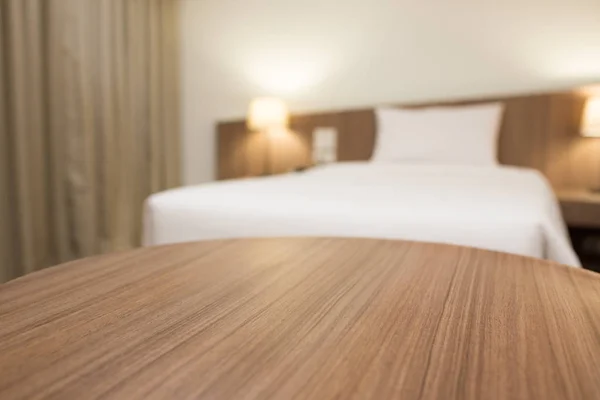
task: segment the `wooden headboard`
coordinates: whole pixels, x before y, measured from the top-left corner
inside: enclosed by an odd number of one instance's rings
[[[409,108],[438,105],[453,106],[499,101],[506,105],[499,142],[499,159],[502,164],[534,168],[545,174],[555,188],[580,188],[600,186],[600,139],[579,137],[579,127],[585,101],[585,95],[575,92],[567,92],[422,104],[403,106]],[[357,110],[316,113],[293,116],[291,120],[291,133],[274,138],[271,149],[273,171],[282,172],[311,164],[312,133],[316,127],[332,127],[338,130],[338,161],[358,161],[369,160],[373,151],[376,132],[374,109]],[[218,151],[217,170],[219,180],[260,175],[263,171],[265,152],[264,135],[248,132],[243,120],[219,123],[217,127],[217,143]]]

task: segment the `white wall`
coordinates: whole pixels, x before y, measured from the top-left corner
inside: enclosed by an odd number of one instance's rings
[[[284,98],[294,111],[341,108],[373,105],[378,103],[462,97],[466,96],[564,88],[600,80],[600,0],[257,0],[182,0],[182,6],[184,183],[191,184],[213,179],[215,162],[214,125],[217,120],[243,117],[250,99],[260,95],[274,95]]]

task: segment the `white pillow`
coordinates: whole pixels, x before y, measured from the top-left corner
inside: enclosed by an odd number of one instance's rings
[[[498,137],[504,108],[501,103],[488,103],[483,105],[413,109],[378,108],[376,112],[377,134],[375,150],[371,161],[385,163],[417,163],[467,165],[498,165],[497,156]]]

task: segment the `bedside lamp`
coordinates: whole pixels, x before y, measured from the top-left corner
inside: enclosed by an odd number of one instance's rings
[[[287,106],[282,100],[275,98],[257,98],[252,101],[248,110],[247,123],[247,127],[252,131],[256,131],[260,132],[266,136],[264,175],[272,174],[271,151],[271,135],[285,131],[289,123],[289,114]]]
[[[591,137],[600,138],[600,96],[596,96],[588,99],[585,106],[581,127],[581,135],[585,137]],[[594,187],[590,189],[590,192],[596,193],[600,193],[600,187]]]
[[[581,132],[582,136],[591,137],[600,137],[600,97],[593,97],[588,99],[585,108],[582,121],[582,125]]]

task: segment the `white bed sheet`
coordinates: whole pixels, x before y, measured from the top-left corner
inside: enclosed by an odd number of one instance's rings
[[[413,240],[461,245],[549,259],[566,265],[581,266],[571,246],[556,198],[544,177],[534,170],[494,166],[486,167],[411,165],[356,163],[339,163],[296,174],[213,183],[168,191],[151,196],[146,203],[144,229],[144,245],[155,245],[200,240],[248,237],[311,236],[360,237]]]

